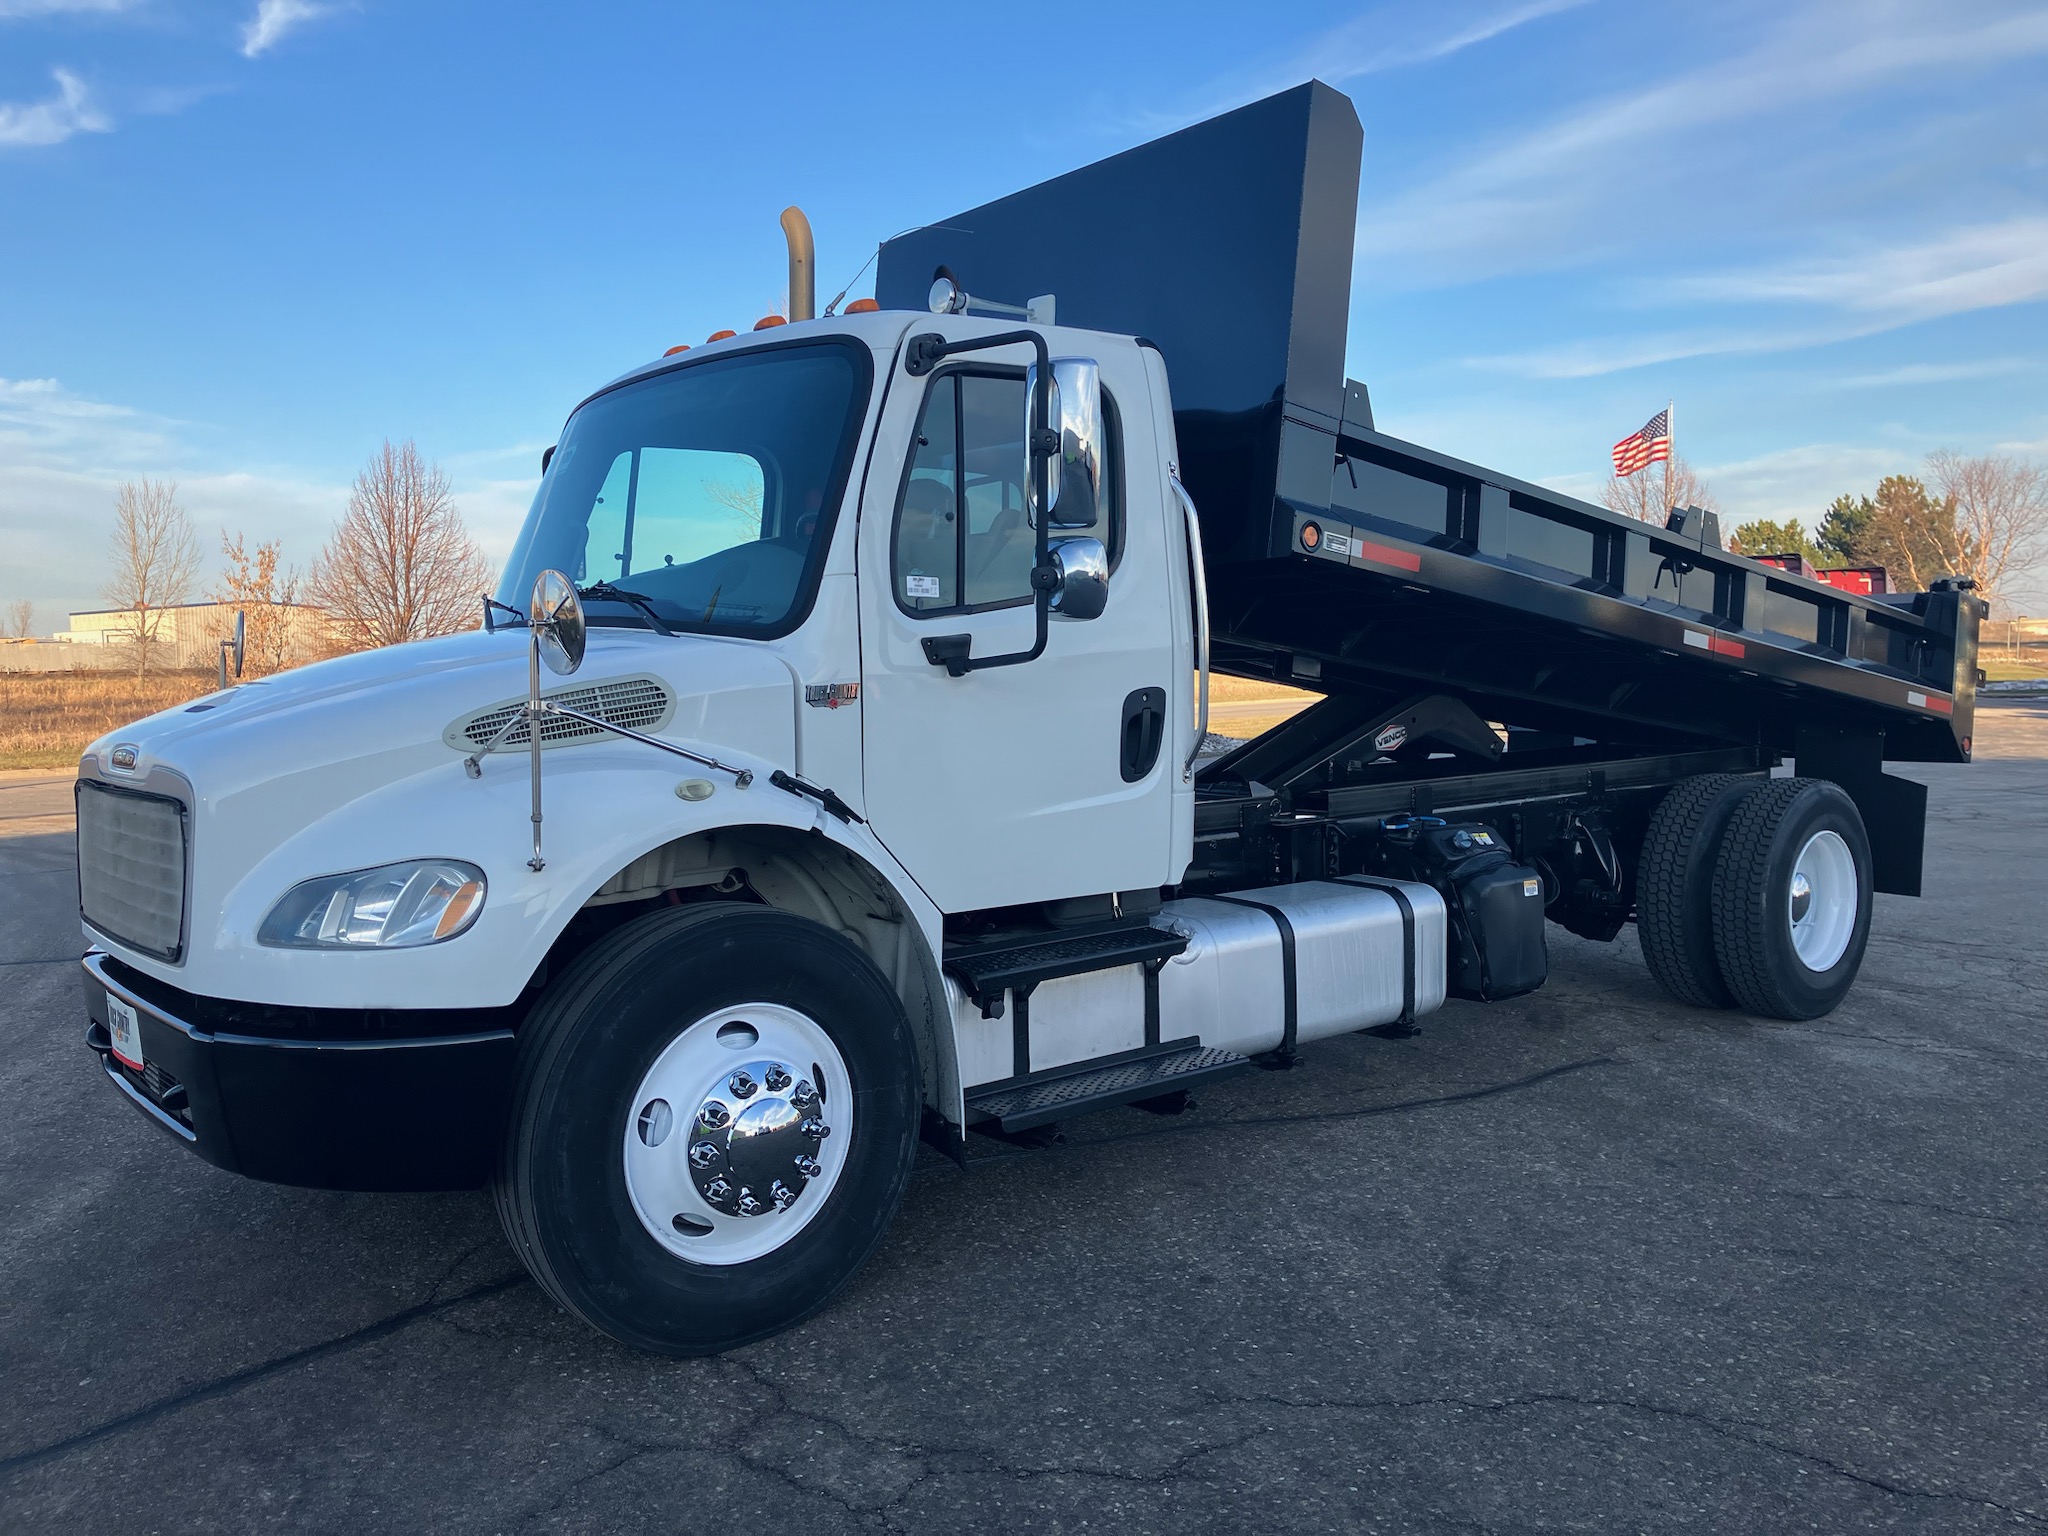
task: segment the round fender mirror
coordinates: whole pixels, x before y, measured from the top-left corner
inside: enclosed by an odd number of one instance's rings
[[[550,670],[560,675],[573,674],[581,665],[585,655],[587,632],[584,611],[573,583],[560,571],[548,568],[536,580],[528,609],[541,656]]]

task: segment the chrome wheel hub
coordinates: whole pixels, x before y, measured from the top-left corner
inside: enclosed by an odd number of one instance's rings
[[[1826,972],[1842,958],[1852,940],[1858,916],[1859,882],[1853,854],[1838,833],[1821,830],[1806,841],[1795,860],[1785,913],[1795,951],[1802,965],[1815,972]]]
[[[623,1153],[627,1190],[646,1231],[681,1259],[708,1264],[740,1264],[781,1247],[816,1216],[843,1169],[854,1113],[850,1079],[840,1051],[815,1020],[783,1005],[753,1004],[719,1010],[682,1029],[648,1069],[628,1111]]]
[[[793,1208],[821,1167],[813,1155],[830,1134],[816,1087],[788,1063],[756,1060],[737,1069],[698,1107],[687,1158],[696,1188],[708,1204],[729,1215],[750,1217]]]

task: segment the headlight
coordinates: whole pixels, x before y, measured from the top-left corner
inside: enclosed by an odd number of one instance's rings
[[[483,872],[471,864],[447,860],[419,860],[316,878],[293,887],[273,908],[259,929],[258,942],[271,947],[330,948],[418,947],[455,937],[472,925],[483,906],[486,887]]]

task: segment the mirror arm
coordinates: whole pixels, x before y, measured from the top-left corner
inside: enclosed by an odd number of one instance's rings
[[[913,377],[922,377],[945,358],[954,354],[1022,344],[1033,346],[1037,358],[1036,385],[1032,397],[1031,466],[1037,508],[1035,558],[1031,578],[1035,608],[1035,639],[1029,650],[975,659],[964,652],[935,655],[927,643],[927,660],[943,667],[956,678],[972,671],[1031,662],[1043,654],[1048,642],[1051,597],[1059,582],[1058,568],[1052,563],[1049,541],[1050,464],[1060,447],[1050,419],[1052,372],[1049,348],[1041,331],[1022,329],[989,336],[951,340],[935,332],[921,333],[907,343],[905,369]]]
[[[751,770],[734,766],[551,701],[542,701],[539,713],[574,720],[681,757],[703,766],[732,775],[737,788],[745,789],[752,783],[754,776]]]

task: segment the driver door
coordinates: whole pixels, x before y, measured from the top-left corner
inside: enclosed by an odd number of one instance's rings
[[[858,550],[863,636],[864,804],[875,833],[944,912],[950,913],[1157,887],[1169,881],[1174,755],[1164,703],[1173,688],[1175,656],[1158,518],[1130,516],[1113,384],[1142,410],[1147,385],[1134,364],[1105,360],[1105,487],[1096,527],[1057,531],[1100,537],[1116,561],[1107,611],[1085,623],[1052,615],[1046,651],[1032,661],[951,676],[922,649],[926,638],[967,635],[975,658],[1029,650],[1036,630],[1030,579],[1036,539],[1025,509],[1025,348],[969,355],[915,379],[899,368],[878,433],[861,514]]]

